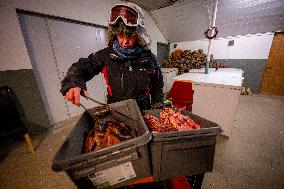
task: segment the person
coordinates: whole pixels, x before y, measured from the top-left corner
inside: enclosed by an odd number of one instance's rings
[[[108,47],[91,54],[86,58],[81,58],[69,68],[64,79],[61,82],[62,86],[60,91],[66,97],[64,98],[76,105],[80,106],[80,94],[84,96],[89,96],[85,83],[101,72],[104,76],[107,86],[107,103],[112,103],[129,99],[135,99],[140,109],[145,110],[153,108],[157,108],[163,106],[163,79],[160,68],[154,55],[149,48],[151,40],[145,29],[144,14],[140,7],[133,3],[116,4],[110,11],[108,34],[109,40]]]

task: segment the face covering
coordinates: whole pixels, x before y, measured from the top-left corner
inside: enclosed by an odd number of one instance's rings
[[[126,59],[131,59],[135,58],[142,53],[143,49],[139,44],[135,47],[131,49],[123,48],[120,46],[118,40],[115,40],[113,44],[113,48],[119,56],[120,56]]]

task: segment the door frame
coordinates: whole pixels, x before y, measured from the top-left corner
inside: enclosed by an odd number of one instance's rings
[[[30,11],[25,10],[21,9],[16,9],[16,13],[19,14],[23,14],[31,16],[36,16],[49,19],[52,20],[62,21],[71,23],[84,25],[89,26],[105,29],[108,29],[108,27],[106,26],[95,24],[83,21],[79,21],[79,20],[72,19],[56,16],[46,14]]]
[[[67,23],[76,24],[84,26],[89,26],[101,29],[105,29],[107,32],[108,27],[100,25],[90,23],[61,17],[43,14],[35,12],[18,9],[16,9],[17,16],[18,15],[32,16],[37,17],[46,20],[62,21]],[[33,62],[31,59],[32,66],[33,72],[35,73],[35,77],[40,96],[44,103],[45,112],[47,113],[48,117],[48,121],[49,121],[51,126],[54,126],[57,122],[54,121],[52,117],[53,117],[51,113],[48,109],[49,104],[47,103],[46,98],[47,98],[46,95],[45,91],[40,83],[41,83],[41,81],[38,76],[38,69],[36,64],[33,64]],[[25,40],[25,45],[28,51],[29,48],[26,43],[26,41]],[[69,112],[68,116],[70,119],[71,115],[70,112]],[[25,38],[24,34],[22,31],[23,38]],[[29,55],[30,60],[31,58],[30,53]],[[67,109],[68,111],[68,106]]]

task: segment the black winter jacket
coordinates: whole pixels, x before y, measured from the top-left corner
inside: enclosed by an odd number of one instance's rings
[[[61,92],[64,96],[68,89],[74,87],[79,87],[82,89],[86,89],[86,82],[91,79],[102,71],[106,81],[108,94],[108,103],[116,102],[128,99],[135,99],[141,109],[150,109],[151,104],[162,103],[163,101],[163,79],[159,65],[158,65],[155,57],[150,50],[144,50],[137,58],[131,59],[123,59],[114,51],[112,47],[108,47],[90,55],[88,58],[80,58],[78,62],[73,64],[69,69],[65,77],[62,82]]]

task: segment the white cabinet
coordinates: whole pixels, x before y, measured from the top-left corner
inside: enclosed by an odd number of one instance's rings
[[[172,77],[173,79],[176,75],[177,77],[178,72],[178,69],[176,68],[161,68],[162,73],[163,77],[164,86],[163,89],[163,93],[167,93],[171,88],[173,83]]]
[[[237,110],[239,100],[240,92],[243,80],[243,71],[239,69],[229,68],[219,68],[216,72],[215,69],[209,69],[209,73],[207,74],[204,73],[204,69],[192,69],[189,73],[185,73],[173,78],[173,80],[188,80],[192,81],[194,93],[193,100],[192,112],[200,116],[217,123],[223,128],[223,135],[230,136],[233,125],[234,117]]]

